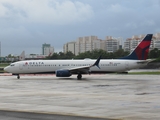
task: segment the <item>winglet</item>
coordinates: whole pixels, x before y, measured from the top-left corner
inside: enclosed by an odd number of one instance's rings
[[[101,58],[101,54],[98,59],[96,61],[91,67],[93,66],[97,66],[100,70],[99,63]]]

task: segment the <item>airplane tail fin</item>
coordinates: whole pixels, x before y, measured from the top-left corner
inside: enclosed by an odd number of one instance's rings
[[[153,34],[147,34],[145,37],[139,44],[132,53],[131,53],[127,56],[120,59],[124,59],[139,60],[146,60],[148,56],[150,45],[152,38]]]

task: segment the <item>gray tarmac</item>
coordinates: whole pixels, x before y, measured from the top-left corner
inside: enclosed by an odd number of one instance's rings
[[[96,118],[90,117],[76,116],[66,115],[50,114],[39,113],[27,112],[22,112],[12,111],[8,111],[0,110],[0,120],[112,120],[110,119]]]
[[[138,75],[116,74],[92,75],[83,75],[83,80],[77,80],[75,74],[69,78],[58,78],[53,75],[22,75],[19,81],[15,76],[11,76],[7,74],[2,74],[4,75],[0,75],[0,110],[12,111],[29,112],[45,114],[56,114],[74,116],[81,116],[99,118],[113,119],[134,120],[151,120],[149,119],[160,120],[160,75]]]

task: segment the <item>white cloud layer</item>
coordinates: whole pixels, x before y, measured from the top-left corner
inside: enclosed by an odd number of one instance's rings
[[[26,53],[41,53],[41,45],[44,43],[48,43],[55,47],[55,51],[59,51],[63,49],[63,45],[67,42],[73,41],[80,37],[93,35],[98,36],[99,39],[103,39],[107,36],[120,37],[124,38],[124,39],[135,35],[160,32],[160,18],[159,14],[160,8],[160,0],[102,0],[0,0],[0,41],[2,44],[2,55],[7,55],[11,53],[20,54],[24,49]]]
[[[62,0],[64,1],[58,0],[1,0],[0,3],[0,18],[7,18],[15,20],[15,19],[21,22],[27,22],[53,24],[64,24],[73,23],[77,22],[84,21],[91,18],[93,15],[94,14],[91,6],[87,4],[82,3],[77,1],[73,2],[69,0]]]

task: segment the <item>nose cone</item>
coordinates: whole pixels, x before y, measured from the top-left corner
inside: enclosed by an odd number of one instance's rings
[[[9,68],[11,67],[8,66],[4,68],[4,71],[9,72]]]

